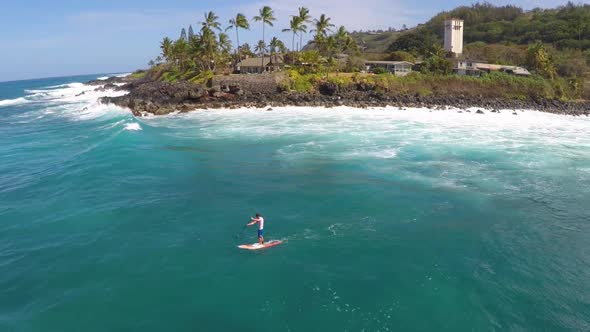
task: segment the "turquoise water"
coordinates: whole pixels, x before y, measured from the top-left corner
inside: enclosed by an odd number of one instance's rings
[[[90,76],[0,83],[0,331],[521,331],[590,330],[590,120],[532,112],[485,114],[384,109],[301,109],[204,111],[163,117],[135,119],[124,110],[95,103],[99,94],[78,83],[98,77]],[[257,241],[254,227],[236,239],[244,223],[258,211],[266,218],[265,239],[284,239],[287,243],[264,252],[239,251],[237,245]]]

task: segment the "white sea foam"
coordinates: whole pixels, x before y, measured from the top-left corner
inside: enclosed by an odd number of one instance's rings
[[[21,97],[20,98],[12,99],[0,100],[0,107],[14,106],[19,105],[26,104],[31,102],[32,101],[25,98]]]
[[[70,83],[67,84],[52,86],[45,89],[25,90],[29,94],[25,98],[30,101],[53,103],[64,104],[62,103],[92,102],[101,97],[108,96],[117,96],[126,94],[126,92],[122,91],[107,90],[103,92],[93,91],[101,86],[91,86],[80,83]]]
[[[537,134],[546,138],[556,138],[565,135],[573,139],[583,139],[589,135],[587,130],[590,126],[590,118],[558,115],[533,111],[519,111],[517,115],[512,115],[513,110],[503,110],[499,113],[488,112],[484,114],[466,113],[458,113],[458,109],[443,111],[432,111],[425,109],[413,109],[401,110],[392,107],[368,109],[358,109],[343,107],[329,109],[321,108],[307,108],[285,107],[269,112],[253,109],[221,110],[208,110],[160,118],[154,122],[165,126],[186,125],[193,123],[203,128],[202,133],[210,133],[217,137],[241,135],[258,137],[292,135],[328,135],[340,134],[349,138],[357,137],[360,143],[365,139],[375,139],[399,136],[406,134],[420,133],[424,141],[450,142],[467,142],[471,144],[488,143],[498,143],[498,139],[517,147],[524,141],[514,141],[515,137],[530,138],[530,134]],[[564,140],[556,140],[556,144],[561,144]],[[210,124],[217,124],[223,126],[207,126]],[[398,146],[390,146],[389,149],[394,149]]]
[[[125,130],[132,131],[138,131],[142,130],[142,128],[139,123],[127,123],[125,126]]]
[[[370,143],[369,145],[357,148],[353,151],[340,154],[341,159],[364,159],[368,158],[383,159],[392,159],[396,157],[399,149],[394,148],[390,148],[377,146],[371,147]]]
[[[128,92],[111,90],[101,91],[95,91],[99,86],[91,86],[80,83],[69,83],[38,89],[26,90],[27,95],[16,99],[4,100],[0,100],[0,108],[3,107],[30,104],[35,106],[35,110],[13,115],[19,120],[10,123],[20,124],[38,121],[47,117],[60,117],[75,121],[80,120],[90,120],[98,118],[106,118],[119,117],[123,115],[131,116],[128,111],[114,105],[110,105],[100,104],[99,98],[107,96],[121,96]]]
[[[93,103],[73,104],[65,106],[61,112],[61,116],[68,118],[71,120],[78,120],[82,121],[86,120],[90,120],[103,117],[117,117],[117,116],[129,114],[128,111],[125,110],[116,106],[102,104],[97,101]],[[85,106],[84,107],[80,109],[81,106]]]
[[[520,192],[522,184],[511,175],[529,171],[533,177],[538,171],[558,173],[566,165],[579,168],[579,178],[586,182],[590,148],[590,118],[558,115],[533,111],[519,111],[514,116],[512,110],[501,110],[499,114],[486,110],[484,115],[453,109],[442,111],[431,111],[427,109],[412,109],[402,110],[395,108],[358,109],[343,107],[330,109],[319,108],[276,107],[271,113],[261,109],[209,110],[143,119],[151,126],[173,128],[177,136],[210,139],[239,139],[243,141],[279,141],[274,158],[281,162],[303,164],[317,160],[349,161],[356,164],[367,161],[363,166],[372,168],[375,174],[388,174],[395,172],[404,178],[438,190],[453,191],[475,190],[479,192]]]

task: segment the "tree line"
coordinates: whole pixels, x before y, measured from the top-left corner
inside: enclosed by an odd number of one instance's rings
[[[264,5],[256,16],[249,20],[244,14],[240,13],[230,19],[224,28],[220,22],[220,18],[212,11],[205,13],[203,20],[199,22],[200,29],[195,32],[191,24],[188,29],[182,28],[179,38],[175,40],[166,37],[160,42],[161,55],[150,62],[151,66],[165,64],[183,72],[190,71],[196,73],[208,71],[215,72],[229,70],[243,59],[257,55],[261,56],[261,67],[263,72],[265,67],[264,57],[269,54],[271,59],[280,53],[293,65],[311,59],[328,61],[340,53],[352,54],[359,51],[357,45],[344,26],[337,28],[332,22],[331,18],[323,14],[313,19],[308,8],[302,7],[290,18],[289,25],[280,31],[291,33],[290,48],[276,36],[267,41],[267,27],[273,27],[276,21],[276,17],[272,8]],[[262,38],[253,47],[247,43],[240,44],[240,32],[244,30],[250,30],[256,24],[260,26]],[[306,34],[313,34],[307,48],[303,48],[303,39]],[[235,45],[230,36],[230,30],[232,35],[235,33]]]

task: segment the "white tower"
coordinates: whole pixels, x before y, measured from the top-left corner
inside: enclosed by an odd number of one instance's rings
[[[453,18],[445,21],[445,30],[444,47],[447,52],[452,53],[456,57],[460,56],[463,52],[463,37],[464,21],[457,18]]]

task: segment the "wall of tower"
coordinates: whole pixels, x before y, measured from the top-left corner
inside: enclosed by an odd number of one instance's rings
[[[463,53],[463,39],[464,25],[464,21],[459,19],[453,19],[445,21],[445,28],[444,47],[447,52],[451,52],[455,54],[455,55],[459,55]]]

